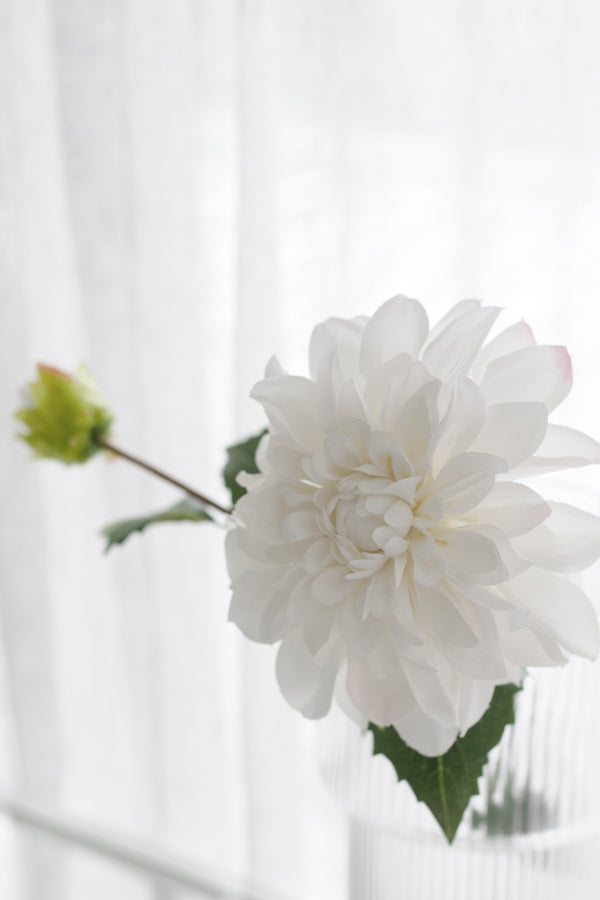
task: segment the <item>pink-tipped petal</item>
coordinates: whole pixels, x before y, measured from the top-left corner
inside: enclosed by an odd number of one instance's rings
[[[489,342],[480,350],[472,369],[472,377],[479,383],[484,374],[487,367],[493,360],[521,349],[535,345],[536,341],[531,328],[522,320],[505,329]]]
[[[488,404],[514,402],[538,401],[544,404],[549,413],[569,394],[572,382],[572,374],[570,358],[565,347],[539,345],[524,348],[493,360],[486,369],[481,386]]]

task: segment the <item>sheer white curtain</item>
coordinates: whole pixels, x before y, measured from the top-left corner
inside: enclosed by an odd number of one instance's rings
[[[171,503],[173,491],[124,465],[98,461],[76,472],[31,461],[9,433],[18,390],[40,359],[68,368],[86,359],[117,415],[117,441],[218,497],[224,445],[262,427],[260,413],[246,396],[274,351],[290,369],[302,370],[311,326],[326,315],[368,313],[397,291],[425,300],[433,317],[462,296],[478,296],[530,321],[541,341],[569,344],[579,388],[562,421],[600,433],[598,335],[600,196],[600,7],[585,0],[520,2],[352,0],[0,0],[0,402],[3,423],[1,531],[0,770],[2,789],[119,832],[148,838],[200,865],[258,878],[288,897],[343,899],[346,847],[344,821],[318,777],[312,751],[316,730],[287,709],[275,690],[272,650],[244,645],[226,619],[227,593],[220,531],[206,526],[164,526],[103,557],[97,531],[104,522]],[[39,848],[9,843],[5,870],[18,900],[75,900],[88,883],[83,866],[59,866]],[[97,879],[94,897],[143,898],[147,892]]]

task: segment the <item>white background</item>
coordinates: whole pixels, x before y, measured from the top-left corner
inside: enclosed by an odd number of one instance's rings
[[[86,360],[116,413],[115,440],[224,501],[219,479],[226,445],[262,427],[260,410],[247,396],[272,352],[292,371],[304,370],[309,330],[326,315],[368,314],[398,291],[422,299],[434,320],[450,303],[469,295],[506,307],[505,324],[524,315],[541,342],[568,344],[574,361],[575,389],[559,420],[599,435],[600,153],[600,6],[592,0],[425,0],[0,0],[0,399],[2,450],[0,473],[0,787],[119,832],[149,838],[192,861],[267,882],[286,898],[345,898],[345,821],[319,778],[313,753],[316,731],[285,707],[276,690],[271,649],[246,646],[226,619],[228,600],[220,531],[206,526],[163,526],[104,557],[97,529],[110,520],[163,506],[177,498],[171,490],[122,464],[97,461],[78,471],[30,461],[25,447],[12,439],[11,415],[38,359],[68,368]],[[160,895],[91,878],[83,866],[66,865],[9,841],[4,871],[12,886],[6,900],[136,900]]]

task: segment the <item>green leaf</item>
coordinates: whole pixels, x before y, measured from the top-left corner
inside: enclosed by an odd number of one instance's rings
[[[440,825],[449,843],[453,840],[465,810],[472,796],[478,793],[478,780],[491,749],[499,743],[506,725],[514,723],[514,695],[521,687],[511,684],[496,686],[490,705],[480,720],[462,737],[458,738],[452,746],[442,757],[426,757],[409,747],[391,726],[382,728],[372,724],[368,725],[374,736],[373,752],[387,757],[395,768],[399,781],[406,780],[417,798],[426,804]]]
[[[102,529],[101,533],[106,539],[105,553],[109,551],[112,546],[122,544],[133,532],[141,532],[150,525],[163,522],[186,521],[213,521],[212,517],[200,503],[192,498],[186,497],[175,505],[161,512],[119,521],[111,524]]]
[[[246,489],[237,483],[237,476],[242,471],[252,474],[258,473],[255,456],[258,445],[262,437],[267,433],[266,429],[257,435],[250,438],[244,442],[227,448],[228,459],[223,471],[224,482],[231,494],[233,505],[246,493]]]

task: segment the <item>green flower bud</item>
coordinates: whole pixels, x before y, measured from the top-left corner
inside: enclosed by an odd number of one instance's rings
[[[86,367],[81,365],[75,375],[70,375],[50,366],[39,364],[37,368],[39,378],[28,386],[32,403],[18,410],[14,416],[25,424],[30,431],[17,434],[32,447],[36,456],[56,459],[68,464],[85,462],[101,449],[95,442],[95,436],[107,436],[113,418],[98,388]]]

